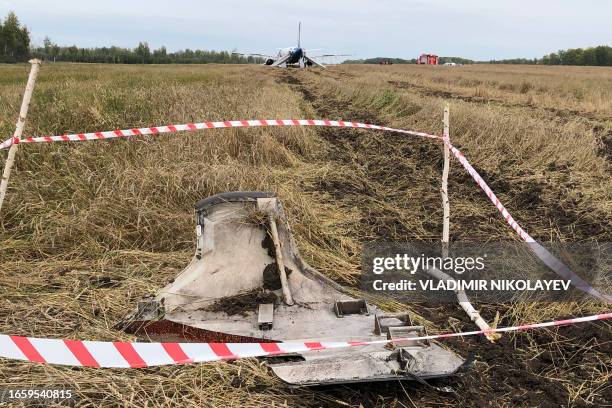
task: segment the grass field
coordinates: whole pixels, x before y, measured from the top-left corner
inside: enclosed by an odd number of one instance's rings
[[[44,337],[113,340],[131,338],[112,328],[143,296],[160,288],[188,264],[194,249],[193,205],[197,200],[221,192],[239,190],[270,190],[280,194],[303,256],[312,266],[344,285],[354,285],[359,275],[362,243],[373,239],[438,241],[442,235],[440,187],[443,148],[433,141],[377,132],[320,128],[263,128],[216,130],[114,141],[21,145],[0,221],[0,333]],[[275,70],[260,66],[134,66],[43,64],[29,112],[26,135],[45,135],[202,121],[262,118],[321,118],[354,120],[441,134],[444,103],[451,104],[451,137],[523,227],[538,241],[612,241],[612,177],[612,68],[594,68],[480,65],[457,67],[388,66],[333,66],[326,70]],[[30,385],[42,386],[63,385],[77,389],[77,406],[243,406],[385,406],[599,406],[612,403],[612,328],[607,322],[504,336],[497,346],[476,337],[446,342],[464,356],[475,354],[477,362],[459,377],[442,382],[456,391],[446,395],[418,384],[398,383],[306,389],[289,388],[270,375],[265,364],[256,360],[128,371],[69,368],[0,361],[0,388]],[[450,173],[451,239],[475,241],[517,240],[516,236],[459,164],[453,160]],[[498,310],[504,325],[609,311],[606,305],[594,302],[542,305],[479,305],[484,316],[490,321]],[[0,134],[4,140],[12,135],[28,71],[26,65],[0,65]],[[432,332],[475,329],[458,307],[431,307],[382,302],[384,308],[408,310]]]

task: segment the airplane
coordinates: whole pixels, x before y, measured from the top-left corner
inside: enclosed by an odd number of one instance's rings
[[[313,50],[307,50],[301,47],[301,22],[299,22],[298,29],[297,46],[295,47],[280,48],[276,56],[261,54],[247,54],[234,52],[233,55],[250,56],[260,57],[264,59],[263,65],[275,67],[296,67],[303,68],[317,66],[324,68],[326,67],[322,64],[313,58],[318,58],[336,56],[347,56],[349,55],[329,54],[325,54],[311,57],[307,55],[307,51],[315,51]]]

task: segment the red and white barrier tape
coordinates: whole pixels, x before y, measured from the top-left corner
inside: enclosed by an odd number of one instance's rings
[[[153,343],[107,342],[47,339],[0,335],[0,357],[44,363],[77,366],[100,367],[142,367],[193,362],[203,362],[275,355],[347,347],[389,343],[389,339],[363,342],[253,343]],[[381,130],[443,140],[500,212],[506,221],[524,241],[531,245],[536,255],[560,275],[572,281],[574,285],[600,298],[612,302],[611,296],[600,294],[540,245],[520,227],[486,183],[458,149],[451,145],[448,138],[424,133],[349,121],[303,120],[252,120],[192,123],[188,124],[56,136],[30,137],[21,140],[12,138],[0,144],[0,150],[9,147],[14,143],[31,143],[96,140],[216,128],[276,126],[327,126]],[[603,314],[572,319],[479,331],[433,335],[417,338],[421,340],[428,340],[557,326],[612,318],[612,313]]]
[[[422,132],[399,129],[383,126],[350,121],[334,120],[290,119],[273,120],[242,120],[192,123],[179,125],[171,125],[99,132],[71,134],[56,136],[29,137],[23,139],[11,138],[0,144],[0,149],[9,147],[15,143],[37,143],[67,141],[80,141],[130,137],[135,136],[219,128],[248,127],[277,126],[319,126],[367,129],[387,131],[441,140],[449,146],[453,154],[470,174],[500,212],[506,221],[524,241],[528,243],[535,254],[548,266],[561,276],[571,281],[574,286],[608,303],[612,303],[612,296],[600,293],[574,273],[565,265],[531,237],[513,218],[486,183],[457,148],[451,145],[448,135],[438,136]]]
[[[612,296],[602,293],[598,291],[572,271],[567,266],[531,237],[518,223],[507,210],[484,180],[459,150],[450,144],[449,140],[445,137],[444,141],[450,148],[453,154],[459,161],[485,193],[507,222],[519,236],[523,240],[527,243],[536,256],[546,265],[560,276],[570,281],[577,288],[608,303],[612,303]]]
[[[525,242],[536,242],[526,231],[525,232],[513,218],[497,197],[483,179],[471,165],[460,151],[449,143],[447,142],[453,154],[460,162],[481,188],[487,195],[491,201],[499,211],[507,222]]]
[[[11,146],[16,142],[18,143],[18,139],[13,137],[13,138],[8,139],[3,142],[0,143],[0,150],[7,148]]]
[[[189,363],[206,362],[307,352],[311,351],[390,343],[406,340],[431,340],[501,332],[519,331],[545,327],[560,326],[612,318],[612,313],[602,314],[563,320],[477,331],[441,334],[405,339],[365,341],[333,342],[241,343],[154,343],[132,342],[107,342],[53,339],[0,335],[0,358],[60,365],[105,368],[136,368]]]
[[[37,143],[71,141],[81,141],[119,138],[166,133],[171,133],[209,129],[222,128],[256,127],[275,126],[318,126],[337,127],[358,128],[389,131],[427,138],[442,139],[441,136],[432,135],[427,133],[391,128],[383,126],[349,121],[333,120],[289,119],[278,120],[274,119],[272,120],[240,120],[192,123],[177,125],[171,125],[98,132],[71,134],[53,136],[31,137],[19,139],[11,138],[0,144],[0,150],[9,147],[14,143]]]

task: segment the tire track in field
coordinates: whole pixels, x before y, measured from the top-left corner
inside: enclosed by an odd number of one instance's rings
[[[430,141],[407,137],[398,134],[349,129],[316,128],[317,134],[327,142],[329,148],[322,160],[327,163],[333,163],[333,170],[321,178],[313,180],[313,186],[306,186],[306,191],[324,191],[335,204],[341,208],[359,209],[362,218],[355,221],[351,228],[355,238],[362,242],[370,240],[439,240],[442,228],[439,192],[438,188],[442,166],[440,146]],[[324,95],[319,90],[304,82],[296,73],[284,71],[277,76],[279,82],[287,84],[302,95],[304,100],[315,110],[319,118],[352,120],[379,124],[383,121],[375,114],[357,108],[346,101]]]
[[[440,183],[441,163],[440,146],[421,140],[392,134],[344,129],[317,128],[318,135],[329,143],[329,150],[323,160],[337,165],[338,173],[327,174],[328,178],[317,180],[312,191],[325,191],[339,208],[360,208],[362,218],[350,225],[353,237],[362,242],[373,239],[397,240],[439,240],[441,228],[440,196],[437,187]],[[465,357],[471,355],[476,358],[477,364],[465,369],[458,377],[435,380],[437,386],[448,385],[457,392],[446,396],[414,383],[403,384],[403,388],[396,384],[363,384],[350,387],[328,389],[329,393],[336,394],[347,402],[376,401],[375,406],[382,401],[407,401],[403,397],[408,389],[411,402],[423,406],[521,405],[553,407],[563,405],[569,398],[569,393],[551,377],[541,374],[546,370],[553,371],[555,359],[571,360],[575,354],[572,348],[566,349],[546,346],[560,341],[555,333],[535,333],[544,352],[534,356],[529,351],[533,344],[528,336],[517,337],[505,336],[495,345],[481,338],[447,342]],[[287,84],[299,92],[321,118],[353,120],[374,123],[384,123],[375,114],[358,109],[349,102],[321,93],[312,82],[306,83],[299,74],[282,70],[277,81]],[[450,320],[454,321],[459,331],[474,328],[463,312],[454,304],[442,305],[412,305],[413,309],[439,327],[448,326]],[[570,338],[578,344],[587,344],[595,339],[603,328],[599,325],[590,325],[579,331],[569,331]],[[460,179],[451,187],[467,197],[473,194],[473,187]],[[490,320],[501,305],[480,305],[484,316]],[[594,359],[599,358],[601,350],[584,350]]]

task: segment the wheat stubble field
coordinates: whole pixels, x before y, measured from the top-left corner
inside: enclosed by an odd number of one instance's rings
[[[304,258],[314,267],[344,285],[355,285],[359,276],[362,242],[377,239],[439,241],[442,228],[439,186],[442,166],[442,147],[434,141],[378,132],[322,128],[260,128],[215,130],[123,140],[21,146],[0,220],[0,333],[44,337],[108,340],[131,339],[112,327],[145,295],[164,285],[187,265],[194,248],[193,205],[197,200],[221,192],[239,190],[270,190],[280,194]],[[259,66],[134,66],[43,64],[28,116],[26,135],[59,134],[212,120],[298,118],[320,118],[354,120],[441,134],[443,106],[448,101],[451,111],[451,137],[515,217],[533,237],[543,242],[611,241],[612,233],[610,161],[612,157],[612,69],[481,65],[458,67],[379,66],[334,66],[324,71],[274,70]],[[608,322],[505,335],[496,346],[476,337],[444,342],[464,356],[476,360],[457,377],[436,382],[451,387],[454,393],[442,393],[417,383],[396,383],[304,389],[288,387],[270,375],[265,363],[258,360],[136,370],[97,370],[0,361],[0,388],[23,386],[67,386],[77,391],[76,406],[228,406],[364,407],[523,406],[600,406],[612,403],[612,328]],[[459,164],[453,160],[450,173],[451,239],[476,241],[517,240],[513,232]],[[489,321],[500,312],[500,326],[609,311],[605,305],[596,302],[541,305],[477,305]],[[406,305],[380,301],[389,310],[407,310],[432,333],[475,329],[458,306]],[[0,136],[11,136],[28,72],[25,65],[0,66]]]

